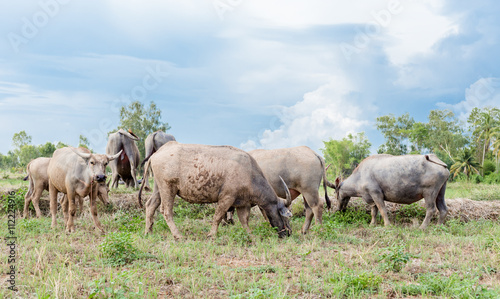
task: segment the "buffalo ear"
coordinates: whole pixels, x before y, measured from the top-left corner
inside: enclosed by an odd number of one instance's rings
[[[278,212],[279,212],[281,216],[286,217],[288,218],[292,216],[292,214],[289,209],[285,206],[285,200],[278,198]]]
[[[282,207],[279,211],[280,215],[284,217],[289,218],[293,215],[292,214],[288,208],[284,207]]]
[[[335,189],[338,190],[338,188],[339,188],[342,181],[341,177],[337,177],[334,184],[335,185]]]

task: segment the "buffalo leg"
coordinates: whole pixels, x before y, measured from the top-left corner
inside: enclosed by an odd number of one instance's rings
[[[74,190],[68,190],[67,196],[68,202],[68,208],[67,215],[68,217],[66,226],[66,230],[69,234],[70,233],[74,232],[75,228],[74,227],[74,217],[76,216],[76,212],[75,199],[76,195]]]
[[[312,217],[314,216],[317,225],[322,225],[322,218],[323,206],[319,196],[318,192],[312,193],[306,192],[308,193],[303,193],[304,201],[304,205],[306,209],[306,217],[305,222],[302,228],[302,234],[306,234],[308,231],[312,221]]]
[[[246,229],[247,233],[251,233],[250,227],[249,227],[248,223],[250,212],[251,207],[250,206],[246,207],[240,207],[236,209],[237,211],[238,217],[242,226]]]
[[[64,219],[64,225],[67,226],[68,218],[68,206],[69,200],[68,202],[67,196],[68,195],[64,194],[61,201],[61,209],[63,213]]]
[[[436,212],[437,209],[436,204],[436,199],[438,195],[436,191],[432,190],[433,191],[428,191],[423,193],[425,203],[426,211],[426,215],[420,227],[420,229],[426,229],[429,224],[433,216]]]
[[[226,224],[230,224],[233,225],[234,223],[233,217],[235,209],[235,207],[230,207],[226,213],[226,215],[224,221]]]
[[[219,224],[222,220],[226,214],[229,208],[233,205],[234,201],[234,197],[233,199],[226,197],[219,200],[215,213],[211,229],[208,235],[208,237],[215,237],[216,235]]]
[[[143,176],[143,180],[145,180],[145,187],[144,187],[146,191],[150,191],[151,190],[150,186],[149,177],[149,171],[145,171],[145,175]],[[145,166],[146,168],[146,163]]]
[[[314,217],[313,212],[311,208],[307,202],[306,198],[304,195],[304,199],[305,217],[305,221],[301,230],[302,234],[305,234],[309,228],[312,221],[313,215]]]
[[[56,217],[57,215],[57,196],[58,192],[54,185],[53,185],[49,183],[49,191],[50,205],[50,209],[52,218],[52,222],[51,227],[54,228],[56,227],[57,223]]]
[[[438,224],[444,224],[446,215],[447,215],[448,211],[448,209],[446,205],[445,199],[446,181],[442,187],[441,187],[440,191],[437,196],[436,200],[437,208],[439,212],[440,216],[439,214]]]
[[[35,209],[37,218],[40,218],[42,215],[39,205],[39,201],[43,191],[43,188],[41,187],[37,188],[35,188],[35,190],[31,197],[33,205]]]
[[[137,180],[137,174],[136,167],[138,167],[133,164],[135,163],[131,163],[131,174],[133,178],[134,186],[135,189],[138,189],[138,185],[139,187]]]
[[[159,192],[156,184],[155,183],[153,193],[146,203],[145,205],[146,209],[146,221],[145,234],[152,232],[152,227],[154,223],[154,215],[158,207],[161,203],[161,200]],[[163,215],[163,211],[161,211],[162,213]]]
[[[97,194],[98,192],[96,187],[94,187],[94,189],[89,195],[89,202],[91,213],[94,223],[95,227],[101,231],[101,233],[104,233],[104,230],[98,218],[97,207]]]
[[[384,197],[381,191],[378,190],[370,192],[371,199],[372,198],[384,221],[384,225],[386,226],[390,226],[391,224],[388,215],[384,200]],[[373,217],[372,220],[373,222]]]
[[[118,186],[119,176],[117,172],[113,172],[112,175],[111,184],[111,188],[118,188]]]
[[[24,210],[23,211],[23,218],[28,218],[29,216],[29,205],[32,200],[31,199],[31,195],[29,191],[25,194]]]
[[[83,209],[84,201],[83,197],[78,196],[77,200],[78,204],[77,208],[79,208],[79,210],[78,215],[82,215],[83,213]],[[76,201],[75,202],[76,204]]]
[[[167,183],[162,186],[158,186],[160,190],[159,194],[161,199],[160,198],[161,202],[164,206],[163,214],[169,228],[175,239],[181,239],[182,237],[173,220],[173,207],[176,194],[178,190],[173,186]],[[157,205],[153,211],[146,211],[148,218],[149,216],[151,221],[154,214],[154,210],[156,210]]]
[[[377,223],[377,221],[378,209],[376,204],[373,204],[371,208],[371,214],[372,218],[370,224],[371,226],[375,226]]]

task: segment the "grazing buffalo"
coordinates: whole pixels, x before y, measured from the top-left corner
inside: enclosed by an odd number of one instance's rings
[[[182,237],[173,220],[173,203],[176,195],[191,203],[218,203],[209,236],[215,236],[220,222],[230,207],[236,207],[239,219],[249,233],[248,219],[252,205],[258,205],[266,214],[271,225],[277,228],[279,237],[288,236],[291,232],[288,218],[292,215],[285,205],[285,200],[278,197],[262,172],[256,161],[248,153],[230,146],[214,146],[190,144],[182,144],[172,141],[161,147],[149,160],[146,166],[145,171],[151,166],[155,181],[153,193],[146,205],[146,223],[145,234],[149,233],[152,229],[154,214],[161,202],[164,206],[164,217],[174,237],[178,239]],[[139,195],[139,204],[142,208],[141,198],[143,183]],[[287,200],[291,200],[289,192],[287,190]],[[288,190],[284,184],[283,189]]]
[[[112,171],[111,188],[118,188],[119,178],[121,178],[125,183],[126,187],[133,186],[137,189],[138,185],[136,171],[140,161],[139,151],[135,141],[140,139],[130,131],[126,131],[121,129],[116,132],[109,135],[108,142],[106,148],[106,155],[114,155],[119,152],[121,152],[120,157],[109,164]]]
[[[279,178],[282,177],[288,187],[291,194],[291,200],[285,204],[288,208],[294,199],[301,194],[303,195],[306,214],[305,221],[302,230],[303,234],[307,233],[314,215],[317,224],[321,224],[322,220],[323,204],[326,200],[327,208],[331,208],[331,203],[327,193],[327,184],[334,185],[327,181],[324,160],[307,146],[301,146],[297,147],[269,150],[265,150],[259,149],[248,152],[257,162],[272,187],[278,196],[284,198],[285,196],[285,191]],[[325,193],[325,201],[321,199],[318,192],[320,184],[322,180]],[[228,213],[229,222],[231,221],[232,213]]]
[[[67,232],[74,232],[74,227],[73,218],[76,212],[75,201],[88,195],[90,198],[90,207],[95,226],[103,232],[103,229],[97,217],[96,201],[99,183],[104,183],[106,180],[105,169],[109,162],[119,157],[121,151],[112,156],[98,154],[84,153],[75,148],[65,147],[55,151],[49,163],[48,168],[50,207],[52,218],[52,227],[56,227],[57,199],[57,192],[63,192],[69,198],[64,203],[62,207],[64,215]]]
[[[145,141],[145,158],[141,164],[142,166],[146,163],[153,153],[155,153],[161,146],[170,141],[176,141],[175,137],[160,130],[148,135]],[[149,172],[145,172],[147,176],[142,178],[147,181],[145,186],[146,190],[150,190],[149,179]]]
[[[390,225],[384,201],[405,204],[410,204],[424,198],[427,212],[424,220],[420,227],[423,229],[427,227],[437,207],[439,214],[438,224],[443,224],[448,211],[444,198],[447,180],[449,176],[447,165],[432,154],[424,155],[415,155],[395,156],[383,154],[371,156],[363,160],[354,171],[351,176],[342,182],[337,178],[335,182],[339,210],[344,212],[351,197],[362,197],[365,202],[372,205],[372,218],[371,225],[375,225],[378,211],[380,211],[386,226]]]
[[[47,170],[51,158],[41,157],[33,160],[27,165],[27,175],[23,180],[29,180],[29,187],[25,197],[23,217],[27,218],[29,215],[29,205],[32,201],[36,213],[36,217],[39,218],[42,216],[39,206],[39,200],[44,190],[49,191],[49,180]],[[108,203],[108,195],[109,189],[107,185],[101,182],[98,186],[98,196],[103,203],[107,205]],[[83,210],[83,198],[80,198],[79,204],[80,206],[80,214]],[[80,151],[85,152],[91,152],[87,149],[83,148],[79,148]],[[63,203],[66,198],[64,194]]]

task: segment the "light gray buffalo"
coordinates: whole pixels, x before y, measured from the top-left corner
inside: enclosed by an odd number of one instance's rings
[[[279,197],[285,198],[285,192],[280,177],[282,177],[288,188],[291,194],[291,200],[286,203],[287,209],[293,201],[298,195],[303,194],[306,213],[305,221],[302,228],[302,234],[307,233],[314,215],[317,224],[322,224],[322,218],[323,206],[326,200],[327,208],[331,208],[331,203],[327,193],[327,184],[333,185],[327,181],[324,160],[307,146],[301,146],[297,147],[268,150],[259,149],[248,152],[257,162],[264,174],[270,184]],[[320,184],[322,180],[325,193],[325,201],[320,197],[318,192]],[[232,213],[228,212],[229,221],[231,221]]]
[[[111,188],[117,188],[120,177],[125,183],[126,187],[133,186],[137,189],[138,185],[136,171],[140,161],[139,151],[135,141],[140,139],[130,131],[126,131],[121,129],[116,132],[109,135],[108,142],[106,148],[106,155],[114,155],[121,151],[121,154],[119,158],[114,160],[109,164],[112,172]]]
[[[104,231],[97,217],[96,201],[98,189],[98,184],[106,181],[105,169],[109,162],[119,157],[121,151],[112,156],[99,154],[84,153],[75,148],[65,147],[55,151],[49,163],[47,171],[49,180],[49,186],[50,208],[52,216],[52,226],[54,229],[56,225],[57,203],[57,193],[61,192],[67,195],[68,200],[63,202],[62,206],[67,232],[74,232],[74,226],[73,218],[76,212],[75,200],[89,196],[91,214],[93,218],[95,226],[103,232]]]
[[[161,146],[170,141],[176,141],[175,137],[160,130],[155,132],[148,135],[145,141],[145,158],[141,164],[142,166],[148,161],[152,154],[156,152]],[[146,190],[150,189],[149,180],[149,172],[146,172],[146,177],[142,178],[147,181],[145,186]]]
[[[410,204],[425,198],[426,216],[420,227],[425,230],[437,208],[439,215],[438,224],[443,224],[448,211],[444,198],[447,180],[450,175],[446,164],[433,154],[396,156],[383,154],[370,156],[362,161],[354,171],[351,176],[342,182],[337,178],[335,182],[339,211],[344,211],[351,197],[362,197],[364,201],[372,206],[372,218],[371,225],[375,225],[378,211],[380,211],[386,226],[390,225],[384,201],[403,204]]]
[[[207,236],[211,237],[216,235],[219,224],[231,206],[236,207],[239,219],[245,229],[249,232],[248,219],[252,205],[258,205],[266,214],[271,225],[277,228],[279,237],[288,236],[291,232],[288,218],[292,215],[285,205],[285,200],[278,197],[262,172],[256,161],[248,153],[230,146],[214,146],[191,144],[182,144],[172,141],[161,147],[149,160],[146,166],[145,171],[151,166],[154,176],[154,188],[153,193],[146,204],[146,234],[152,230],[154,214],[161,202],[164,206],[164,217],[173,235],[177,239],[182,237],[173,220],[173,203],[176,195],[191,203],[218,203],[210,232]],[[138,196],[139,204],[142,208],[141,196],[144,181]],[[290,200],[290,193],[287,191],[287,200]],[[283,182],[283,189],[287,189]]]
[[[29,180],[29,187],[25,197],[24,210],[23,215],[26,219],[29,215],[29,205],[32,201],[36,213],[36,217],[39,218],[42,216],[39,206],[39,200],[44,190],[49,191],[49,180],[47,172],[50,159],[51,158],[41,157],[35,159],[28,163],[27,168],[27,176],[22,180]],[[108,197],[109,187],[104,183],[100,183],[98,186],[98,197],[106,206],[108,203]],[[83,210],[83,198],[80,198],[79,204],[80,206],[80,214]],[[80,151],[91,153],[87,149],[79,148]],[[66,195],[64,195],[62,202],[66,199]]]

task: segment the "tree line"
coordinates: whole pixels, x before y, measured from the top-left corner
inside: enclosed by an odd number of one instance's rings
[[[384,138],[384,143],[379,146],[376,153],[397,155],[434,153],[444,162],[448,165],[453,178],[462,178],[469,179],[473,178],[477,181],[487,181],[500,183],[499,167],[500,147],[500,109],[493,107],[479,108],[475,107],[464,122],[459,120],[451,110],[431,110],[426,122],[418,122],[408,113],[398,116],[392,114],[377,117],[375,126]],[[363,132],[349,135],[341,140],[332,140],[324,141],[323,153],[327,164],[331,164],[332,172],[335,175],[348,176],[360,162],[370,154],[371,144]]]
[[[108,132],[108,135],[121,129],[132,130],[140,139],[137,143],[141,157],[144,157],[145,152],[144,141],[149,134],[158,130],[167,131],[170,127],[167,122],[162,122],[161,117],[161,111],[154,102],[150,102],[149,107],[145,107],[143,103],[136,101],[120,107],[120,122],[117,128]],[[24,130],[14,134],[12,140],[12,144],[14,149],[9,151],[6,155],[0,154],[0,169],[14,169],[25,168],[30,161],[38,157],[52,157],[53,152],[58,149],[69,145],[62,142],[52,143],[51,141],[41,145],[33,145],[31,136]],[[77,147],[83,147],[91,149],[87,136],[80,135]]]
[[[496,107],[476,108],[469,114],[466,121],[460,121],[456,115],[450,110],[431,110],[426,122],[418,122],[408,113],[397,116],[390,114],[382,116],[376,118],[375,127],[384,136],[384,143],[379,146],[377,153],[383,153],[395,155],[434,153],[449,166],[453,178],[458,177],[468,179],[473,178],[477,181],[488,181],[500,183],[499,165],[500,151],[500,109]],[[334,176],[348,176],[362,160],[370,155],[371,143],[363,132],[355,134],[351,134],[340,140],[331,139],[323,142],[324,146],[321,150],[325,158],[326,163],[331,165],[329,172]],[[121,128],[130,129],[139,137],[138,146],[141,156],[144,157],[144,141],[149,134],[157,130],[168,131],[170,126],[161,120],[161,111],[153,101],[147,108],[139,100],[123,106],[120,110],[120,122],[118,127],[107,134],[114,132]],[[33,145],[31,136],[22,131],[13,135],[12,142],[14,148],[5,155],[0,153],[0,169],[23,168],[33,159],[39,157],[51,157],[55,150],[68,145],[61,142],[55,144],[50,142],[40,145]],[[78,146],[89,148],[90,144],[86,136],[80,135]]]

